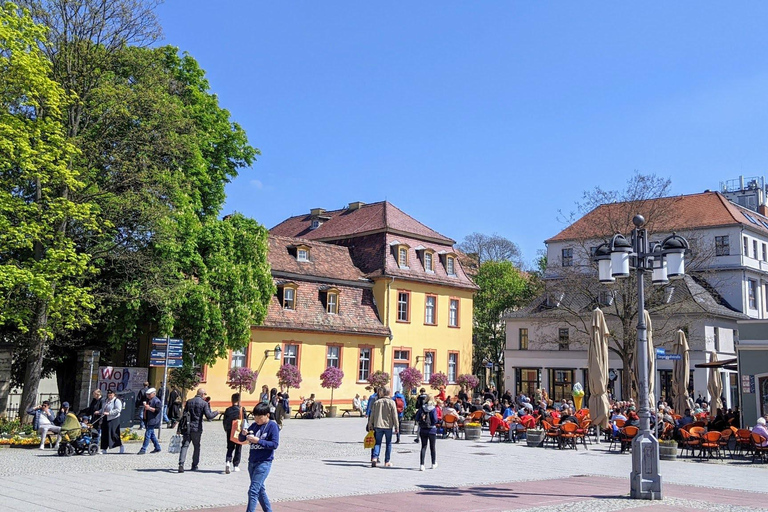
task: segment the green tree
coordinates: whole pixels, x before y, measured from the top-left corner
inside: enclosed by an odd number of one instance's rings
[[[475,281],[480,288],[474,299],[474,312],[473,317],[474,335],[473,365],[475,373],[481,372],[485,361],[493,362],[504,368],[505,328],[504,313],[524,305],[535,295],[538,285],[536,280],[532,279],[530,275],[521,271],[510,261],[486,261],[480,265]],[[497,372],[497,388],[501,390],[501,372]]]
[[[49,342],[59,333],[89,324],[93,300],[91,289],[82,282],[94,269],[92,258],[78,249],[72,235],[81,232],[98,233],[97,209],[93,203],[76,201],[71,197],[85,187],[80,169],[70,163],[77,158],[77,150],[67,138],[63,115],[69,99],[60,85],[50,78],[51,65],[39,47],[45,40],[45,29],[34,23],[28,13],[20,11],[15,5],[7,3],[0,7],[0,68],[3,74],[3,85],[0,89],[0,250],[0,322],[9,338],[19,341],[26,356],[22,409],[31,406],[34,402]]]

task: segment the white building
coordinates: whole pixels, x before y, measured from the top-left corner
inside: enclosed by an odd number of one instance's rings
[[[506,316],[505,387],[518,392],[543,387],[555,398],[568,397],[574,381],[586,385],[587,351],[586,327],[593,308],[600,304],[610,325],[618,319],[612,315],[614,285],[600,285],[590,257],[595,248],[616,231],[627,235],[631,230],[631,218],[636,213],[644,214],[651,240],[660,240],[675,231],[689,240],[693,252],[687,276],[656,290],[649,283],[647,287],[648,306],[654,326],[655,347],[670,346],[678,327],[688,332],[691,366],[709,361],[711,352],[717,352],[719,360],[735,358],[735,342],[738,338],[738,319],[768,319],[768,218],[764,201],[765,193],[760,187],[753,209],[734,204],[721,193],[713,192],[657,199],[634,204],[620,203],[601,205],[546,242],[548,263],[545,279],[547,294],[525,308]],[[656,397],[664,396],[671,385],[672,361],[661,360],[657,362]],[[724,394],[728,408],[738,403],[737,373],[722,369]],[[610,364],[614,374],[613,392],[616,397],[626,397],[621,388],[622,361],[612,352]],[[706,396],[707,370],[697,368],[693,371],[692,396]],[[570,285],[574,276],[592,275],[587,288],[579,289]]]

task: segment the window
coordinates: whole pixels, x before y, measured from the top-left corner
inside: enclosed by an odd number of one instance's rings
[[[562,267],[569,267],[573,265],[573,248],[563,248],[562,251]]]
[[[539,369],[523,368],[518,368],[516,371],[516,394],[523,393],[529,397],[534,397],[537,389],[541,388],[541,374]]]
[[[371,368],[372,349],[369,347],[360,347],[359,352],[358,375],[357,381],[360,382],[367,381],[369,377]]]
[[[450,383],[455,383],[457,375],[458,367],[458,358],[459,354],[456,352],[448,352],[448,379]]]
[[[408,350],[394,350],[393,357],[393,359],[397,360],[401,360],[408,361],[410,358],[410,351]]]
[[[446,258],[446,273],[450,276],[455,276],[455,264],[454,257],[448,256]]]
[[[397,317],[397,321],[402,322],[409,322],[409,306],[410,292],[404,291],[398,291]]]
[[[408,252],[406,247],[405,247],[400,246],[398,250],[398,265],[403,268],[407,267],[408,265]]]
[[[449,327],[459,327],[459,299],[451,298],[449,305]]]
[[[283,365],[289,364],[298,367],[298,360],[299,346],[296,344],[285,344],[283,350]]]
[[[724,236],[715,236],[715,242],[716,256],[726,256],[730,254],[729,238],[728,234]]]
[[[529,340],[528,328],[519,328],[519,350],[528,350]]]
[[[758,259],[758,244],[757,240],[753,240],[753,255],[754,259]]]
[[[768,245],[764,243],[762,245],[762,260],[764,261],[768,261]]]
[[[301,262],[305,262],[309,261],[309,250],[304,248],[299,248],[297,251],[297,260]]]
[[[550,369],[550,380],[552,391],[552,395],[549,397],[554,401],[559,401],[565,398],[568,400],[572,400],[573,370]]]
[[[434,272],[433,263],[433,255],[431,252],[425,251],[424,256],[424,265],[425,271],[430,272]]]
[[[425,352],[424,357],[423,376],[424,382],[428,382],[433,374],[434,368],[435,356],[434,352]]]
[[[283,309],[290,310],[295,310],[295,299],[296,289],[289,287],[285,287],[283,291]]]
[[[338,314],[338,299],[339,295],[338,292],[330,292],[330,290],[327,294],[327,312],[330,314]]]
[[[559,350],[569,350],[569,328],[559,328],[558,332],[558,336]]]
[[[433,295],[426,295],[425,300],[425,324],[430,325],[436,325],[436,303],[437,297]]]
[[[748,294],[749,306],[752,310],[757,308],[757,281],[753,279],[748,279]]]
[[[232,350],[230,364],[230,368],[237,368],[244,367],[246,362],[246,351],[244,348],[237,350]]]
[[[746,257],[748,257],[748,239],[745,235],[743,238],[743,255]]]
[[[311,224],[310,229],[313,230],[317,229],[320,225],[320,221],[317,219],[313,219],[311,222]]]
[[[331,367],[340,368],[341,347],[338,345],[328,345],[327,348],[326,364],[326,368]]]
[[[720,351],[719,332],[719,328],[714,326],[713,330],[714,334],[714,349],[717,353],[718,352]],[[668,396],[670,395],[666,395],[664,396]]]

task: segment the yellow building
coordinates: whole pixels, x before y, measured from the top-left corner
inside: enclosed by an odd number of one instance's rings
[[[264,325],[253,327],[250,346],[205,369],[205,384],[214,406],[225,406],[232,391],[225,383],[229,368],[244,365],[260,370],[259,386],[278,387],[276,373],[281,364],[295,364],[301,372],[303,380],[300,389],[290,391],[292,404],[313,393],[327,405],[330,399],[330,390],[320,387],[320,374],[330,365],[340,367],[345,375],[342,386],[334,392],[334,405],[348,406],[356,394],[371,394],[365,389],[370,372],[381,370],[392,375],[392,389],[400,389],[399,372],[410,366],[417,366],[425,376],[425,387],[432,373],[443,371],[453,383],[458,375],[472,372],[472,301],[477,287],[466,275],[453,248],[455,242],[425,226],[387,202],[366,205],[358,202],[336,211],[314,209],[308,214],[288,219],[271,229],[269,258],[277,291],[271,302]],[[258,401],[258,392],[244,397],[244,404],[250,405]],[[459,386],[449,385],[448,394],[456,394]],[[274,356],[276,347],[280,348],[278,361]]]

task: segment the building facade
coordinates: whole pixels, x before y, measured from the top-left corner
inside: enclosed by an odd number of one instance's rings
[[[610,315],[615,285],[599,285],[591,257],[597,246],[616,232],[629,233],[634,213],[643,214],[649,222],[647,227],[654,240],[660,240],[674,232],[684,236],[690,241],[692,253],[686,277],[659,288],[647,286],[649,297],[655,293],[655,301],[648,307],[654,325],[662,328],[653,336],[656,347],[670,347],[678,328],[688,332],[691,367],[709,361],[714,351],[720,360],[735,357],[739,319],[768,319],[768,222],[764,204],[752,209],[731,202],[723,194],[709,191],[699,194],[657,199],[634,204],[614,203],[598,207],[546,242],[548,263],[545,280],[548,293],[526,309],[507,315],[507,344],[505,356],[508,368],[505,384],[512,389],[528,389],[536,385],[547,389],[556,396],[569,394],[574,382],[587,383],[586,328],[579,329],[596,305],[606,313],[609,326],[613,320]],[[737,372],[723,369],[722,374],[725,403],[729,408],[739,403]],[[656,396],[665,396],[671,386],[672,361],[660,359],[657,363]],[[618,398],[630,396],[621,386],[622,361],[611,352],[612,394]],[[695,369],[692,376],[691,395],[707,397],[707,369]],[[589,276],[589,290],[569,288],[562,285],[580,274]]]
[[[391,374],[393,389],[400,389],[399,372],[414,365],[424,373],[426,386],[431,374],[443,371],[453,383],[461,373],[471,373],[472,353],[472,314],[473,294],[477,288],[464,272],[453,247],[454,241],[432,230],[387,202],[368,204],[356,202],[341,210],[312,209],[309,214],[288,218],[270,230],[270,262],[277,291],[270,304],[264,325],[252,327],[251,343],[204,370],[204,383],[214,405],[224,405],[231,391],[226,382],[226,373],[235,366],[247,366],[260,371],[258,386],[278,387],[276,373],[281,364],[295,364],[304,378],[300,389],[290,391],[293,404],[312,393],[327,405],[331,391],[320,386],[320,374],[329,366],[337,366],[345,372],[342,387],[334,391],[334,405],[348,406],[356,394],[370,394],[365,388],[371,372],[381,370]],[[244,397],[244,403],[250,405],[258,400],[258,393]],[[276,347],[281,347],[279,361],[273,357]],[[455,383],[447,391],[457,392]]]

